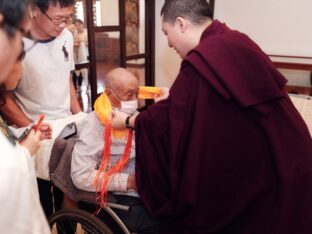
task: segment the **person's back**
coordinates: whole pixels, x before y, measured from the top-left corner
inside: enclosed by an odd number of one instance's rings
[[[150,215],[164,219],[160,225],[161,233],[228,233],[232,234],[257,233],[310,233],[312,229],[311,219],[312,213],[312,140],[306,125],[291,102],[284,88],[286,80],[276,69],[260,48],[245,35],[233,30],[216,20],[212,21],[212,17],[209,5],[206,0],[172,0],[165,2],[161,13],[163,18],[162,29],[167,37],[169,46],[173,47],[183,60],[179,74],[171,88],[168,99],[150,107],[137,116],[129,117],[117,111],[113,111],[112,126],[121,129],[125,127],[125,117],[130,118],[130,124],[136,130],[136,180],[139,194]]]
[[[74,23],[75,28],[74,41],[74,55],[76,64],[84,63],[88,61],[88,34],[86,29],[84,28],[83,21],[79,19],[75,19],[73,23]],[[89,84],[88,71],[88,70],[84,68],[84,69],[75,70],[73,73],[73,80],[76,88],[80,89],[82,84],[83,79],[88,89]]]

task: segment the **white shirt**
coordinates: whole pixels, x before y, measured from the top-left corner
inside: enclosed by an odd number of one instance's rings
[[[0,202],[1,206],[0,219],[0,227],[1,233],[12,234],[42,234],[51,233],[50,229],[42,209],[39,199],[33,165],[33,162],[27,150],[22,148],[14,148],[0,131],[0,146],[1,150],[0,161]]]
[[[37,121],[38,115],[42,113],[46,115],[46,120],[51,120],[59,118],[63,118],[71,115],[70,106],[70,71],[74,70],[73,49],[73,37],[69,30],[64,29],[62,33],[57,37],[55,39],[43,42],[39,42],[27,52],[23,64],[22,80],[15,92],[18,104],[30,120]],[[24,37],[24,42],[27,47],[34,42]]]
[[[94,180],[98,172],[98,167],[102,160],[102,155],[104,144],[103,134],[105,130],[105,128],[100,122],[95,112],[88,113],[88,115],[78,126],[78,139],[73,149],[71,165],[71,177],[75,186],[80,189],[91,192],[95,192]],[[128,175],[135,175],[135,141],[133,137],[131,148],[131,151],[128,163],[122,172],[113,174],[110,177],[108,183],[107,191],[111,191],[117,194],[121,194],[133,196],[138,196],[137,192],[133,190],[127,190]],[[112,137],[111,152],[111,162],[114,166],[124,153],[126,139],[122,140],[117,140]],[[104,175],[100,175],[101,179]]]

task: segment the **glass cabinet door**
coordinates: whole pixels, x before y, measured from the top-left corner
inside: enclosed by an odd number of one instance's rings
[[[155,0],[95,0],[89,1],[83,0],[82,6],[86,5],[87,14],[81,13],[79,15],[84,15],[87,19],[89,38],[92,42],[89,45],[89,57],[91,66],[90,70],[92,101],[94,101],[97,95],[104,90],[104,85],[103,80],[108,72],[112,69],[120,66],[128,68],[131,71],[140,79],[140,84],[144,84],[153,85],[153,76],[154,72],[153,61],[153,41]],[[144,16],[148,13],[149,17],[148,19]]]

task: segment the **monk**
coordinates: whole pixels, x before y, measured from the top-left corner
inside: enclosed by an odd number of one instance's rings
[[[162,219],[160,233],[209,233],[238,234],[257,233],[261,234],[294,233],[307,234],[312,232],[312,140],[306,125],[285,91],[286,80],[276,69],[264,52],[247,35],[231,29],[217,20],[213,20],[210,6],[206,0],[166,0],[162,9],[162,29],[168,40],[169,46],[174,48],[183,60],[179,73],[171,88],[168,98],[153,105],[138,115],[128,115],[114,110],[111,115],[112,127],[123,129],[125,126],[135,128],[136,138],[136,176],[137,190],[150,215]]]

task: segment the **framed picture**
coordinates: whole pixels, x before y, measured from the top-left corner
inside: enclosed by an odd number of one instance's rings
[[[140,19],[139,14],[139,0],[126,0],[125,3],[125,15],[126,35],[126,49],[127,55],[133,55],[138,53],[139,49],[139,29],[140,25],[139,23]]]
[[[125,3],[125,9],[126,21],[130,21],[135,24],[139,24],[139,0],[126,0]]]

